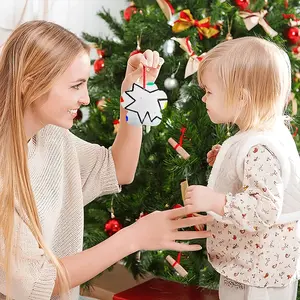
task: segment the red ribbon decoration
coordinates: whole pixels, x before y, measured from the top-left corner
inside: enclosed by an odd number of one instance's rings
[[[281,15],[285,18],[283,19],[290,19],[297,20],[295,14],[283,14]]]
[[[178,264],[180,264],[181,256],[181,252],[179,252],[177,256],[177,258],[175,262],[173,263],[172,267],[174,267]]]
[[[146,68],[147,67],[143,66],[143,88],[147,87],[146,86]]]
[[[300,46],[298,47],[294,47],[292,50],[294,54],[300,54]]]
[[[120,123],[119,120],[114,120],[113,123],[113,125],[116,125]]]
[[[178,144],[174,147],[175,151],[178,147],[183,145],[183,139],[185,138],[184,135],[186,131],[186,129],[187,128],[183,127],[180,129],[181,133],[181,137],[180,135],[179,143],[176,143]]]
[[[196,55],[192,48],[191,47],[191,43],[189,41],[189,37],[190,39],[189,35],[187,38],[186,36],[186,45],[188,50],[188,54],[191,56],[192,56]],[[198,61],[204,60],[203,59],[203,57],[199,56],[197,56]]]
[[[297,136],[299,128],[298,130],[298,127],[292,124],[292,127],[296,128],[295,129],[295,130],[292,135],[294,138]]]
[[[284,0],[284,5],[287,10],[288,8],[288,0]]]
[[[170,9],[172,14],[176,13],[175,12],[175,10],[169,0],[165,0],[166,4],[168,5]]]

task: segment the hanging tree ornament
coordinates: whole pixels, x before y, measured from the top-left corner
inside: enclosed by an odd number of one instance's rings
[[[219,33],[219,30],[213,26],[211,26],[210,22],[211,18],[207,17],[199,21],[194,19],[192,14],[191,14],[190,10],[186,9],[177,14],[177,20],[175,20],[174,24],[172,27],[173,32],[178,33],[188,29],[188,28],[192,27],[196,27],[200,40],[203,40],[204,37],[208,38],[208,39],[214,36]]]
[[[163,45],[163,50],[164,56],[169,56],[173,55],[173,54],[175,50],[175,44],[174,40],[170,39],[166,41]]]
[[[116,134],[117,134],[119,129],[120,123],[120,121],[117,119],[113,121],[114,129],[113,133]]]
[[[107,100],[105,96],[101,96],[103,97],[95,102],[95,103],[97,107],[100,111],[104,111],[104,110],[106,106],[106,102],[110,102],[110,101],[109,97]]]
[[[170,77],[166,78],[165,82],[164,80],[164,85],[166,89],[171,90],[172,90],[178,87],[178,82],[176,78],[175,77],[175,76],[178,71],[180,66],[180,62],[179,61],[178,66],[176,70]]]
[[[100,57],[102,58],[97,58],[99,59],[95,60],[94,65],[94,69],[95,73],[98,73],[103,69],[105,65],[104,58]]]
[[[123,16],[126,21],[129,22],[132,16],[132,15],[137,13],[137,8],[134,3],[135,2],[131,2],[129,7],[127,7],[124,11]]]
[[[229,22],[229,17],[227,22],[228,24],[228,32],[225,39],[227,41],[232,40],[233,38],[231,34],[231,32],[233,21],[233,17]]]
[[[262,10],[259,12],[255,12],[241,11],[239,12],[240,16],[244,21],[246,27],[248,31],[249,31],[255,27],[256,25],[260,24],[268,35],[272,37],[274,37],[278,35],[278,32],[277,32],[271,28],[271,26],[266,22],[264,18],[268,12],[267,10]]]
[[[297,59],[300,59],[300,46],[297,47],[297,46],[293,48],[292,51],[294,55]]]
[[[285,18],[283,19],[289,19],[288,24],[291,28],[292,27],[300,26],[300,19],[297,19],[296,15],[294,14],[283,14],[281,15]]]
[[[142,53],[141,48],[141,33],[140,36],[137,36],[137,46],[135,50],[130,53],[130,57],[136,54]]]
[[[111,201],[111,219],[110,219],[105,223],[104,230],[109,236],[111,236],[123,228],[122,224],[121,223],[118,219],[115,218],[113,206],[113,198]]]
[[[250,0],[235,0],[236,5],[242,10],[245,10],[250,4]]]
[[[179,43],[181,48],[189,55],[189,59],[185,70],[185,78],[186,78],[195,73],[198,69],[200,61],[203,59],[206,53],[204,53],[199,56],[196,55],[192,48],[191,41],[190,43],[189,37],[183,38],[173,38],[175,37],[171,38]]]
[[[169,0],[157,0],[157,2],[160,7],[162,11],[166,17],[168,21],[171,19],[175,12],[175,10],[171,4]]]
[[[291,44],[298,44],[298,43],[300,40],[300,29],[297,27],[291,27],[286,30],[286,36],[288,40]]]
[[[182,158],[186,160],[190,157],[190,154],[182,147],[183,145],[183,141],[185,137],[186,128],[184,127],[183,126],[180,130],[181,134],[180,136],[179,143],[177,143],[171,136],[168,140],[169,144],[173,147]]]
[[[155,126],[159,125],[162,119],[162,115],[161,111],[166,107],[167,103],[167,96],[165,92],[158,89],[154,82],[150,82],[146,83],[146,68],[144,65],[143,70],[143,85],[137,84],[139,83],[134,83],[131,90],[125,91],[122,95],[120,99],[122,107],[127,110],[126,120],[128,124],[137,126],[144,125]]]

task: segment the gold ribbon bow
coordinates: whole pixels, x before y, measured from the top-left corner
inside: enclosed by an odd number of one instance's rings
[[[199,21],[194,19],[190,11],[190,10],[187,9],[180,12],[177,19],[172,27],[173,32],[177,33],[185,30],[193,26],[197,28],[200,39],[203,39],[203,36],[207,37],[205,38],[210,38],[220,32],[219,31],[219,30],[215,28],[210,25],[210,17],[208,17],[204,19]]]
[[[241,11],[239,12],[240,16],[244,19],[245,27],[246,25],[247,30],[251,30],[253,28],[258,24],[260,24],[263,28],[267,34],[268,34],[272,37],[274,37],[279,34],[278,33],[270,27],[270,25],[266,22],[264,18],[267,13],[267,10],[262,10],[259,12],[255,12]]]

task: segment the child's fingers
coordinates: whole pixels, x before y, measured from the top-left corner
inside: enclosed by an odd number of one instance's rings
[[[221,147],[221,145],[217,144],[213,146],[212,149],[213,150],[219,150]]]
[[[213,166],[214,162],[215,162],[215,158],[214,158],[207,160],[207,161],[209,165],[209,166]]]

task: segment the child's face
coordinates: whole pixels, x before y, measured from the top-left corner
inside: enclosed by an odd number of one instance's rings
[[[207,112],[209,116],[211,121],[216,124],[229,123],[233,121],[234,117],[234,112],[225,102],[225,96],[224,89],[220,80],[218,79],[213,67],[209,68],[206,68],[202,76],[202,82],[205,87],[205,94],[201,100],[206,104]]]

